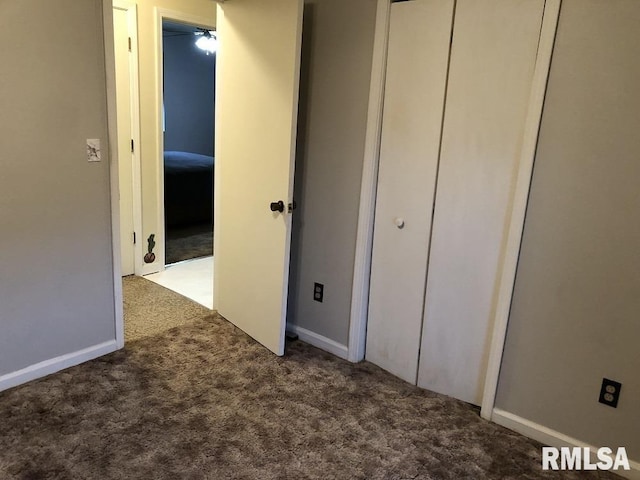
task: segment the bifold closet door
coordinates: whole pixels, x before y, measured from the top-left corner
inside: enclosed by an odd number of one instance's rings
[[[545,0],[457,0],[446,105],[427,286],[418,382],[419,386],[477,404],[481,403],[499,270],[513,189],[518,167],[544,8]]]
[[[391,4],[389,41],[373,249],[366,356],[368,360],[412,383],[416,383],[428,251],[441,130],[454,0],[415,0]]]

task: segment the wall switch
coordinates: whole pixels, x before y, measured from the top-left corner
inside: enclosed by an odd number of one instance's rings
[[[97,162],[101,161],[100,139],[86,139],[87,157],[88,162]]]
[[[602,386],[600,393],[599,402],[612,407],[616,409],[618,402],[621,388],[622,384],[618,382],[605,378],[603,378]]]
[[[313,297],[315,301],[322,302],[323,302],[323,295],[324,285],[319,283],[314,283],[314,293]]]

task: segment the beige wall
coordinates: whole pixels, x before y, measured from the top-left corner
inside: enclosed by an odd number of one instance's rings
[[[595,446],[626,447],[630,458],[640,461],[640,356],[639,352],[640,328],[640,188],[640,114],[640,3],[635,0],[564,0],[550,75],[508,331],[499,384],[496,407]],[[617,410],[597,402],[603,376],[623,383]]]
[[[344,345],[348,343],[348,337],[356,235],[373,46],[376,6],[376,0],[306,0],[305,5],[303,39],[303,57],[295,188],[298,207],[294,219],[288,321]],[[313,301],[313,282],[325,284],[324,303]]]
[[[110,195],[102,9],[101,0],[23,0],[0,2],[0,61],[2,68],[0,79],[0,161],[2,165],[0,181],[0,376],[56,357],[115,340],[115,324]],[[87,163],[86,139],[101,139],[102,162]]]
[[[162,139],[160,135],[160,87],[157,80],[157,71],[158,53],[155,8],[173,11],[185,15],[209,19],[210,24],[215,24],[216,4],[213,0],[137,0],[140,97],[140,129],[141,143],[140,147],[143,220],[143,249],[146,254],[146,240],[152,233],[156,235],[156,261],[154,265],[156,272],[161,266],[161,257],[160,252],[164,247],[164,234],[158,220],[159,214],[158,198],[161,191],[158,181],[161,153]]]

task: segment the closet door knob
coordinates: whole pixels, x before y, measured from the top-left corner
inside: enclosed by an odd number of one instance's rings
[[[404,228],[405,224],[405,222],[403,218],[401,217],[397,217],[394,219],[394,223],[398,229],[400,229]]]

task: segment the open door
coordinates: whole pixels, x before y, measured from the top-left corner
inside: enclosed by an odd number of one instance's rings
[[[284,354],[291,225],[291,214],[287,205],[292,204],[302,25],[302,0],[236,0],[217,5],[217,36],[219,43],[216,66],[216,154],[215,191],[214,306],[221,315],[278,355]]]

